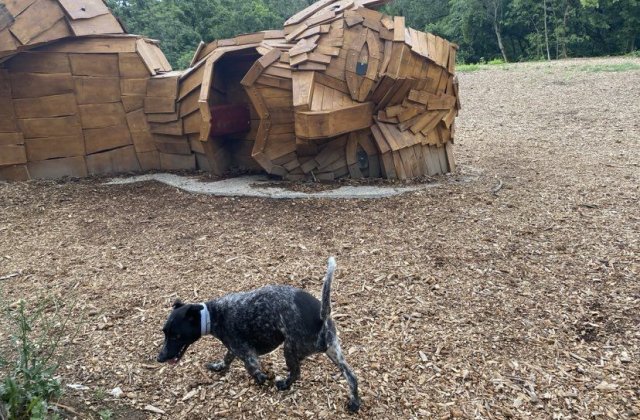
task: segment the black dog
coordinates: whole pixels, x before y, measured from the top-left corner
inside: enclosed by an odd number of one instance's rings
[[[360,402],[356,377],[347,363],[342,353],[334,322],[331,318],[330,288],[336,266],[335,259],[330,257],[322,291],[322,302],[303,290],[289,286],[267,286],[250,292],[230,294],[219,299],[201,304],[183,304],[178,300],[163,329],[165,336],[164,346],[157,358],[158,362],[178,363],[190,345],[205,335],[210,334],[219,339],[228,349],[222,361],[207,364],[208,370],[225,373],[236,357],[242,360],[248,372],[258,384],[263,384],[268,377],[261,371],[258,357],[274,350],[284,342],[284,353],[289,373],[287,379],[275,381],[278,390],[287,390],[300,376],[300,366],[303,359],[312,354],[324,352],[340,369],[347,381],[350,389],[349,410],[355,413],[359,408]]]

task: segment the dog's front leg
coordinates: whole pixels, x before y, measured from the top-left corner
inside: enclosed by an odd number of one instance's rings
[[[230,365],[236,357],[229,349],[222,360],[216,362],[205,364],[206,368],[211,371],[221,373],[226,373],[229,369]]]

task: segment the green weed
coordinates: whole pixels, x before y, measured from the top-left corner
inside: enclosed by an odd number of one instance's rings
[[[58,417],[48,413],[50,401],[58,399],[62,393],[61,383],[55,374],[59,364],[56,354],[66,324],[58,321],[58,308],[54,305],[54,314],[44,312],[52,307],[50,302],[45,302],[31,312],[27,311],[25,303],[21,301],[14,310],[8,308],[3,311],[2,317],[8,322],[10,338],[8,345],[0,347],[0,372],[5,377],[0,384],[0,419],[41,419]]]
[[[113,413],[111,410],[107,409],[104,409],[98,412],[100,419],[101,420],[111,420],[113,415]]]

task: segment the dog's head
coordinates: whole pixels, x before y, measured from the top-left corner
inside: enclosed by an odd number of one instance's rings
[[[200,305],[185,304],[178,300],[173,304],[173,310],[163,328],[165,338],[163,347],[156,360],[161,363],[168,362],[175,365],[185,354],[189,346],[201,337],[200,314],[202,306]]]

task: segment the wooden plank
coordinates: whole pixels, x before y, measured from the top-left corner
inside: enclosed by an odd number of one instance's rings
[[[54,117],[76,115],[78,111],[76,104],[75,96],[71,93],[66,94],[35,98],[18,99],[14,100],[15,113],[18,118],[39,118]]]
[[[83,178],[88,176],[87,168],[84,157],[81,156],[77,157],[72,157],[32,162],[29,162],[27,166],[32,179],[58,179],[67,177],[76,178]]]
[[[346,82],[342,80],[335,78],[323,73],[315,73],[315,82],[339,91],[346,94],[350,94],[350,91]]]
[[[196,170],[196,164],[195,155],[180,155],[160,153],[160,163],[161,169],[166,170],[178,171],[181,170]]]
[[[145,113],[172,113],[176,112],[176,102],[174,98],[168,97],[154,97],[146,96],[144,102],[144,109]]]
[[[26,181],[31,178],[26,165],[15,165],[11,166],[0,167],[0,180],[11,182],[15,182]]]
[[[152,76],[157,74],[158,72],[162,70],[162,64],[158,61],[157,57],[154,52],[146,41],[142,39],[138,39],[136,42],[136,50],[140,58],[147,69]]]
[[[148,131],[132,131],[130,133],[135,149],[138,154],[152,151],[156,151],[156,147],[153,138],[153,134]]]
[[[130,112],[144,107],[144,103],[145,97],[144,95],[128,95],[120,97],[121,98],[125,112]]]
[[[347,164],[351,166],[358,163],[357,154],[358,144],[358,140],[359,134],[353,132],[349,134],[345,150],[345,155]]]
[[[39,48],[38,52],[56,52],[79,53],[89,53],[93,54],[102,53],[136,53],[136,42],[139,38],[138,36],[130,35],[128,36],[114,36],[75,38],[68,40],[64,40],[48,45]]]
[[[110,13],[109,10],[102,0],[57,0],[64,9],[71,19],[89,19],[98,16]]]
[[[105,34],[120,34],[125,32],[116,18],[109,13],[88,19],[69,20],[68,23],[73,32],[76,36],[83,36]]]
[[[47,43],[69,37],[74,36],[65,18],[61,18],[48,30],[35,37],[30,41],[30,45],[39,45]]]
[[[4,65],[14,73],[70,73],[71,69],[70,67],[68,55],[64,53],[41,53],[25,51],[15,56]]]
[[[391,179],[398,179],[395,169],[393,158],[391,152],[388,152],[380,155],[381,171],[386,178]]]
[[[120,79],[120,88],[122,96],[133,95],[146,95],[147,89],[147,81],[150,79],[144,78],[139,79]]]
[[[126,118],[124,109],[121,103],[110,103],[106,104],[93,104],[79,105],[80,117],[83,129],[103,128],[113,126],[123,125],[126,124]]]
[[[11,14],[12,16],[16,17],[33,4],[36,0],[4,0],[3,2],[7,9]]]
[[[95,76],[118,77],[120,76],[119,60],[117,54],[69,54],[68,57],[70,64],[72,74],[78,76]]]
[[[180,137],[164,135],[160,134],[154,134],[153,136],[156,147],[159,152],[169,154],[187,155],[191,155],[192,151],[189,143],[189,139],[184,137]],[[203,153],[205,148],[202,148]],[[197,143],[202,143],[198,141]]]
[[[81,132],[80,122],[77,116],[69,116],[65,117],[45,118],[34,118],[17,120],[25,139],[32,138],[50,137],[61,136],[74,135]]]
[[[299,71],[294,73],[292,78],[293,86],[293,106],[295,110],[307,111],[311,109],[311,103],[314,92],[314,78],[315,72]]]
[[[202,77],[202,83],[200,89],[199,102],[203,104],[201,107],[202,110],[208,113],[209,106],[208,102],[210,94],[211,86],[213,85],[214,69],[215,59],[213,56],[207,59]]]
[[[34,38],[50,29],[59,20],[64,17],[63,11],[55,0],[36,0],[36,2],[26,9],[18,18],[10,29],[13,35],[23,44],[29,44]]]
[[[75,76],[74,80],[77,104],[93,104],[121,102],[120,78],[116,77],[93,77]]]
[[[183,118],[183,132],[187,134],[196,133],[200,133],[201,128],[203,120],[200,113],[193,113]]]
[[[374,104],[369,102],[332,111],[321,111],[295,112],[296,136],[306,139],[314,139],[335,137],[339,135],[367,128],[372,125],[372,116]]]
[[[371,130],[375,140],[375,142],[381,154],[385,154],[391,151],[391,147],[385,136],[380,129],[379,125],[372,125]],[[367,153],[370,155],[372,153]]]
[[[157,134],[161,134],[174,135],[179,136],[184,134],[182,119],[177,121],[168,123],[150,123],[150,132]]]
[[[161,169],[159,153],[155,151],[144,152],[140,152],[136,151],[138,160],[142,171],[158,170]]]
[[[182,99],[179,103],[179,116],[183,117],[192,113],[199,110],[199,99],[200,93],[197,91],[193,91]]]
[[[10,31],[9,29],[4,29],[6,30],[0,31],[0,53],[11,53],[17,50],[21,44]]]
[[[257,81],[257,83],[265,86],[269,86],[287,90],[292,90],[292,79],[284,79],[276,77],[269,76],[263,74]]]
[[[137,110],[133,111],[126,114],[126,122],[131,132],[140,131],[150,131],[150,126],[147,121],[145,113],[141,108]]]
[[[0,146],[13,145],[20,145],[24,144],[24,138],[22,134],[23,133],[14,132],[12,133],[0,133]]]
[[[11,80],[12,92],[14,98],[32,98],[46,96],[56,95],[73,92],[74,88],[73,80],[71,74],[47,74],[25,73],[12,73],[10,76]]]
[[[0,166],[11,165],[23,164],[27,162],[26,152],[24,145],[0,145]]]
[[[152,77],[148,81],[146,95],[152,97],[165,97],[174,99],[178,97],[179,85],[178,87],[179,78],[178,74],[173,73],[171,76],[164,75]]]
[[[12,132],[16,132],[18,131],[17,120],[13,117],[3,117],[5,118],[0,118],[0,133]]]
[[[119,56],[119,69],[120,77],[125,78],[131,78],[136,79],[149,78],[150,74],[151,74],[140,57],[137,53],[120,53]]]
[[[397,129],[395,125],[385,124],[386,123],[377,122],[377,126],[380,130],[386,141],[389,145],[392,151],[396,151],[402,149],[407,145],[405,145],[400,132]]]
[[[395,18],[394,16],[394,37],[393,41],[396,42],[404,42],[405,40],[405,28],[406,30],[405,21],[405,17],[396,16]]]
[[[445,151],[450,172],[456,172],[457,168],[457,166],[455,162],[454,153],[454,145],[452,142],[448,142],[445,146]]]
[[[103,128],[83,130],[87,154],[91,154],[132,144],[132,140],[129,129],[126,125],[117,125]]]
[[[133,146],[129,146],[108,151],[87,156],[86,161],[88,172],[91,176],[140,171],[141,168]]]
[[[158,113],[146,114],[146,121],[150,122],[164,123],[176,121],[181,117],[177,111],[173,113]]]
[[[336,0],[321,0],[317,2],[298,12],[287,20],[284,24],[285,27],[291,27],[292,25],[296,25],[315,14],[326,7],[334,2]]]

